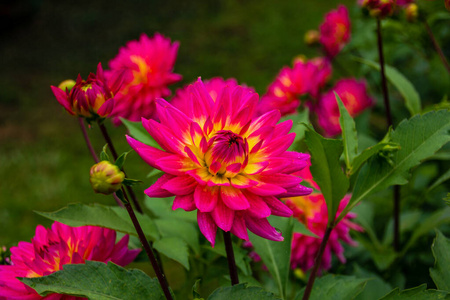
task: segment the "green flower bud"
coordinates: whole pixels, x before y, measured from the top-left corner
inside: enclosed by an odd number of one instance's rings
[[[125,178],[125,174],[115,165],[108,161],[101,161],[91,167],[90,172],[90,182],[93,188],[96,193],[101,193],[107,195],[115,192],[120,189]]]
[[[75,85],[76,83],[75,81],[71,79],[67,79],[67,80],[62,81],[58,86],[61,90],[66,91],[66,89],[70,91]]]

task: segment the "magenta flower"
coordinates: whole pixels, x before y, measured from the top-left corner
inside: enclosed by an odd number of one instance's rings
[[[147,35],[142,34],[139,41],[129,41],[126,46],[121,48],[118,55],[109,62],[110,71],[106,72],[107,77],[114,79],[120,76],[124,76],[123,84],[116,98],[116,104],[113,113],[115,123],[120,124],[119,116],[132,121],[139,121],[141,117],[152,118],[155,116],[155,98],[164,97],[170,95],[169,85],[181,80],[182,76],[178,74],[172,73],[176,59],[179,43],[177,42],[171,43],[171,40],[157,33],[151,39]]]
[[[126,265],[133,261],[141,249],[131,250],[127,248],[129,235],[125,236],[116,244],[116,231],[109,229],[92,226],[72,227],[55,222],[49,230],[40,225],[36,229],[35,237],[30,242],[19,242],[18,247],[11,247],[11,265],[0,266],[0,299],[43,299],[35,291],[19,281],[16,277],[36,277],[45,276],[60,270],[67,264],[81,264],[88,260],[98,261],[106,263],[110,261],[122,266]],[[52,294],[44,298],[46,299],[84,299],[60,294]]]
[[[345,45],[349,42],[350,38],[351,26],[347,8],[343,5],[339,5],[337,10],[333,10],[326,14],[324,22],[320,26],[320,37],[319,41],[323,46],[325,51],[329,57],[333,57],[339,53]]]
[[[308,196],[294,197],[287,199],[286,204],[294,211],[294,217],[306,225],[308,229],[319,237],[319,238],[304,235],[300,233],[294,233],[292,242],[291,269],[301,268],[304,272],[312,268],[316,256],[319,250],[321,242],[327,227],[328,217],[328,212],[325,200],[321,193],[315,193]],[[334,253],[342,263],[346,262],[344,254],[344,249],[340,242],[344,242],[352,246],[357,246],[356,242],[352,240],[349,234],[350,229],[362,231],[361,227],[350,221],[357,216],[353,213],[348,213],[336,226],[332,231],[322,257],[322,261],[319,270],[327,270],[331,268],[331,263],[332,253]],[[337,215],[344,209],[350,199],[350,195],[347,195],[341,202],[338,210]]]
[[[260,236],[272,240],[279,241],[283,240],[282,234],[269,224],[267,218],[270,214],[287,217],[293,213],[277,198],[310,194],[311,189],[299,185],[301,179],[291,174],[305,167],[307,155],[300,153],[286,151],[293,142],[295,133],[288,133],[293,124],[290,120],[277,124],[280,118],[279,110],[270,111],[256,119],[252,119],[259,96],[247,88],[224,86],[214,101],[200,79],[188,88],[191,100],[186,107],[186,113],[182,112],[161,98],[156,101],[158,116],[161,122],[143,119],[142,124],[163,150],[157,149],[127,137],[129,144],[149,165],[166,173],[144,192],[150,197],[175,197],[172,209],[182,208],[187,211],[197,210],[197,218],[200,230],[206,238],[214,246],[217,228],[231,232],[242,239],[248,240],[247,229]]]
[[[75,85],[69,90],[67,87],[64,91],[60,87],[50,86],[57,100],[66,110],[70,114],[85,118],[89,121],[93,121],[99,118],[103,118],[109,116],[114,107],[114,94],[117,90],[120,83],[121,77],[117,77],[118,81],[112,82],[107,82],[104,77],[101,64],[99,63],[97,67],[97,74],[90,73],[90,74],[85,82],[79,74]]]
[[[316,108],[317,115],[319,124],[324,131],[325,135],[329,136],[333,136],[341,133],[341,130],[339,122],[340,113],[334,92],[336,92],[340,97],[344,105],[352,117],[357,115],[374,104],[374,100],[367,94],[367,87],[364,80],[348,79],[342,79],[336,83],[335,87],[320,98]]]
[[[295,60],[293,68],[287,67],[283,67],[273,83],[269,85],[267,93],[262,97],[257,110],[260,115],[274,109],[280,110],[282,116],[296,113],[297,109],[301,104],[301,97],[308,94],[314,99],[317,95],[319,90],[327,81],[331,74],[331,64],[327,59],[321,58],[315,58],[309,61]]]

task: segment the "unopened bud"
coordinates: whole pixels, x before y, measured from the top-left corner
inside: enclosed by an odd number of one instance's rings
[[[121,188],[122,182],[124,181],[125,177],[124,173],[115,165],[108,161],[101,161],[91,167],[90,172],[90,182],[93,188],[96,193],[101,193],[107,195],[117,191],[117,190]]]
[[[417,4],[413,3],[409,4],[408,4],[405,9],[405,13],[407,21],[412,22],[416,21],[418,16],[418,8]]]
[[[69,91],[74,87],[76,83],[75,81],[71,79],[67,79],[67,80],[62,81],[58,86],[61,90],[66,91],[66,88]]]
[[[304,38],[305,43],[310,46],[318,43],[320,38],[320,33],[316,30],[310,30],[306,32]]]

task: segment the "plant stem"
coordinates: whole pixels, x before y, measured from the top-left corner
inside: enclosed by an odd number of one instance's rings
[[[104,124],[99,121],[98,120],[98,124],[104,138],[108,145],[115,160],[117,160],[118,156],[112,141],[110,137]],[[132,188],[130,186],[126,186],[126,189],[130,196],[135,207],[138,212],[142,214],[144,212],[143,211]],[[125,171],[122,167],[122,171],[124,172],[126,178],[127,176]]]
[[[228,262],[230,277],[232,285],[235,285],[239,283],[239,281],[236,264],[233,249],[232,243],[231,236],[230,232],[223,231],[223,235],[224,239],[226,253]]]
[[[442,51],[442,50],[437,42],[433,33],[426,20],[423,21],[423,22],[429,36],[432,42],[434,47],[446,69],[449,74],[450,74],[450,66],[445,56]]]
[[[317,273],[322,261],[322,257],[327,244],[328,240],[333,229],[333,227],[329,226],[326,230],[321,243],[319,250],[315,259],[315,262],[308,281],[302,300],[308,300],[312,291],[312,288],[314,284]]]
[[[84,138],[87,146],[96,164],[97,162],[98,164],[99,160],[93,147],[90,141],[89,137],[87,133],[86,127],[84,123],[84,119],[81,117],[78,118],[78,119],[82,132]]]
[[[388,130],[393,124],[391,112],[386,78],[385,73],[385,69],[384,60],[382,39],[381,28],[381,20],[377,18],[377,26],[378,48],[380,65],[380,69],[382,86],[384,103],[386,111]],[[393,232],[394,238],[393,245],[396,252],[399,252],[400,242],[399,226],[400,222],[400,188],[397,184],[395,187],[394,185],[393,214],[394,223]]]
[[[125,206],[135,228],[141,243],[143,246],[154,270],[166,298],[166,299],[171,300],[173,299],[171,294],[169,288],[167,281],[164,274],[161,269],[158,263],[151,247],[142,229],[130,203],[123,187],[122,186],[122,191],[126,200]]]

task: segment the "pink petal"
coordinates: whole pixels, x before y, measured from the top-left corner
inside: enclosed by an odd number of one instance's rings
[[[245,196],[240,190],[230,187],[221,187],[220,194],[222,200],[224,204],[228,207],[233,210],[244,210],[250,207],[250,205]]]
[[[172,207],[173,210],[180,208],[184,209],[186,211],[192,211],[196,209],[196,204],[195,206],[194,198],[193,194],[190,194],[186,195],[181,195],[183,196],[177,195],[175,198]]]
[[[310,188],[300,185],[297,186],[288,188],[286,188],[286,193],[281,193],[276,196],[280,198],[294,197],[299,196],[303,196],[311,194],[313,190],[314,189]]]
[[[239,238],[247,241],[249,240],[246,226],[244,217],[243,217],[241,212],[235,212],[235,215],[233,223],[231,230],[231,232]]]
[[[53,86],[51,86],[52,91],[55,96],[57,100],[70,114],[75,115],[69,102],[67,98],[67,96],[66,92],[57,87]]]
[[[197,219],[199,227],[200,230],[207,240],[211,243],[212,247],[214,247],[216,234],[217,230],[217,226],[214,222],[213,218],[212,218],[210,213],[202,213],[202,212],[198,210],[197,213]]]
[[[274,184],[284,188],[288,188],[296,186],[302,181],[300,178],[295,176],[282,174],[278,173],[280,174],[269,175],[265,175],[261,174],[259,177],[260,180],[264,182],[269,182],[272,184]]]
[[[206,169],[208,168],[199,168],[197,169],[191,170],[186,172],[188,175],[193,177],[200,185],[204,185],[207,184],[212,177],[212,176],[208,170]]]
[[[191,170],[197,168],[196,164],[193,162],[188,158],[177,155],[171,155],[158,159],[156,162],[156,166],[161,170],[167,173],[180,176],[180,175],[184,175],[186,172]]]
[[[293,214],[292,210],[288,207],[280,200],[273,196],[267,196],[263,198],[265,202],[271,210],[271,214],[278,216],[285,217],[289,217]]]
[[[163,185],[171,179],[175,177],[169,174],[164,174],[152,185],[143,192],[149,196],[149,197],[160,198],[170,197],[174,195],[173,194],[164,189],[161,188],[162,186]]]
[[[233,222],[234,216],[234,210],[233,210],[229,208],[220,200],[219,199],[215,208],[211,213],[211,215],[216,225],[220,228],[225,231],[230,231]]]
[[[270,184],[262,182],[261,181],[258,185],[248,188],[248,192],[249,191],[257,195],[263,196],[280,195],[278,194],[287,193],[285,189],[277,185]]]
[[[196,207],[202,212],[211,212],[215,207],[217,203],[218,197],[218,192],[219,192],[218,188],[213,188],[206,186],[197,185],[197,186],[194,193],[194,199]]]
[[[198,184],[196,180],[190,176],[188,175],[184,175],[186,176],[179,176],[169,180],[161,186],[161,188],[166,190],[175,195],[183,195],[192,194]]]
[[[154,168],[157,168],[156,164],[156,160],[165,157],[172,155],[168,153],[161,150],[145,144],[134,139],[127,135],[126,136],[127,141],[132,148],[138,153],[145,162]]]
[[[280,111],[278,110],[273,110],[269,112],[268,112],[261,116],[253,122],[252,123],[250,127],[248,132],[252,133],[260,128],[267,126],[274,126],[279,120],[281,116]]]
[[[281,232],[279,232],[273,227],[269,223],[266,218],[258,218],[260,219],[250,217],[249,215],[246,215],[245,222],[246,220],[246,225],[249,230],[255,234],[264,238],[275,241],[283,241],[284,239],[282,236]]]
[[[232,187],[239,189],[243,189],[251,187],[256,185],[260,183],[257,181],[252,180],[245,176],[241,175],[236,175],[236,176],[231,178],[230,181]]]
[[[278,156],[285,152],[292,144],[295,138],[295,133],[290,133],[290,134],[274,139],[262,149],[260,150],[264,153],[266,153],[271,156]]]
[[[246,212],[250,213],[252,217],[259,218],[266,218],[271,215],[271,210],[262,197],[248,192],[245,192],[245,196],[246,196],[250,206],[246,211]]]

